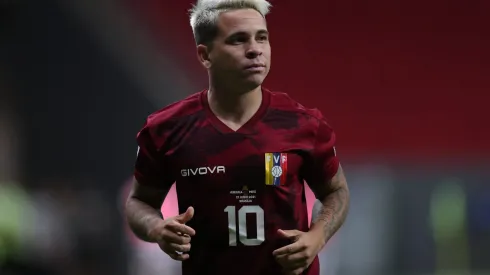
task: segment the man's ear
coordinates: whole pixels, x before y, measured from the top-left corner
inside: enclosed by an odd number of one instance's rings
[[[208,69],[211,67],[211,63],[209,51],[209,47],[201,44],[197,46],[197,54],[199,62],[207,69]]]

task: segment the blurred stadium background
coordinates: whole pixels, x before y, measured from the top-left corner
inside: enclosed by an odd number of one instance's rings
[[[275,0],[269,19],[273,50],[272,72],[266,83],[268,88],[287,92],[305,105],[320,108],[338,133],[338,151],[346,170],[352,193],[351,213],[345,225],[321,254],[322,275],[394,275],[451,275],[490,274],[490,50],[490,2],[481,0],[373,1],[314,0],[304,1]],[[179,266],[155,247],[135,240],[125,226],[121,212],[136,152],[135,136],[147,115],[161,107],[206,87],[206,74],[196,61],[193,40],[186,13],[191,1],[137,0],[30,1],[26,0],[1,0],[0,8],[0,274],[92,274],[180,275]],[[164,206],[165,215],[177,214],[175,193],[171,193]]]

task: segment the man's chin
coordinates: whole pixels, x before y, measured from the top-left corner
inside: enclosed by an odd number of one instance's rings
[[[252,75],[248,77],[247,77],[244,82],[245,82],[244,84],[251,90],[261,86],[264,81],[265,77],[261,75]]]

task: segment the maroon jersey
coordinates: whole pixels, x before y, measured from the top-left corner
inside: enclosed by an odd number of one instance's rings
[[[264,89],[261,107],[251,120],[238,130],[233,131],[218,119],[209,108],[206,91],[191,96],[150,115],[144,127],[137,136],[139,150],[134,174],[140,184],[168,189],[175,181],[180,213],[184,212],[190,205],[195,208],[194,218],[187,224],[197,231],[191,242],[190,258],[183,262],[183,275],[211,274],[220,275],[230,274],[243,275],[268,275],[281,274],[281,268],[272,256],[273,251],[290,243],[278,236],[277,229],[308,231],[308,217],[304,186],[304,180],[314,189],[316,185],[322,185],[336,174],[339,165],[334,150],[335,135],[318,110],[307,109],[291,99],[286,94],[271,92]],[[304,275],[319,275],[319,263],[317,257]]]

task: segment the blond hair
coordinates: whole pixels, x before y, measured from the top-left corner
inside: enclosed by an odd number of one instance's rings
[[[190,23],[194,36],[197,45],[202,44],[207,45],[213,40],[217,33],[217,22],[220,14],[227,11],[241,9],[253,9],[259,12],[264,18],[269,13],[271,5],[268,1],[264,0],[199,0],[190,11]]]

